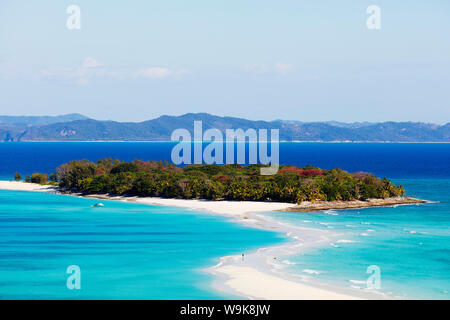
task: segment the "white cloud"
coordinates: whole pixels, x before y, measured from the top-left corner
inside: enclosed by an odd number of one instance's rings
[[[293,71],[293,66],[289,64],[280,62],[274,62],[276,63],[270,65],[264,64],[252,64],[244,66],[243,70],[250,72],[258,74],[264,74],[277,73],[283,75],[287,74]]]
[[[89,84],[89,78],[80,78],[78,79],[77,79],[76,83],[81,86],[85,86]]]
[[[89,84],[89,83],[92,78],[105,77],[111,77],[118,76],[118,73],[104,68],[104,65],[96,59],[92,57],[86,57],[79,66],[73,67],[65,67],[49,68],[42,71],[38,77],[43,78],[67,79],[72,80],[79,85],[85,86]]]
[[[244,66],[244,70],[245,70],[249,72],[257,73],[259,74],[266,73],[270,70],[269,69],[266,65],[260,64],[252,64]]]
[[[135,75],[136,77],[140,77],[158,79],[165,78],[172,75],[173,71],[167,68],[163,67],[152,67],[150,68],[142,69],[136,72]]]
[[[286,74],[292,71],[293,69],[292,65],[291,65],[284,63],[280,62],[276,62],[275,64],[275,68],[278,73],[282,74]]]
[[[92,57],[88,57],[83,60],[79,66],[73,67],[54,67],[43,70],[38,77],[41,78],[66,79],[74,81],[77,85],[87,86],[92,78],[113,78],[117,79],[144,78],[161,79],[169,77],[179,77],[188,71],[184,69],[171,69],[164,67],[157,66],[138,70],[124,69],[119,69],[110,67],[106,67],[96,59]]]
[[[73,79],[79,84],[83,85],[87,85],[89,81],[89,78],[96,76],[100,76],[108,74],[108,72],[104,70],[95,69],[103,66],[104,65],[94,58],[88,57],[82,61],[81,65],[74,67],[64,67],[50,68],[43,70],[40,74],[40,78],[58,78]]]
[[[82,68],[92,68],[101,67],[104,65],[94,58],[90,57],[86,57],[88,58],[85,58],[82,64]]]
[[[184,69],[171,69],[164,67],[149,67],[151,68],[147,68],[141,69],[134,73],[135,78],[144,78],[161,79],[169,77],[179,77],[182,75],[186,74],[188,71]]]

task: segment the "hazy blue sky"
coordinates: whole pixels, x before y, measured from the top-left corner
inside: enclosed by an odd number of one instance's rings
[[[77,112],[96,118],[124,121],[140,121],[166,114],[176,115],[188,112],[203,112],[265,120],[284,119],[307,121],[337,120],[342,121],[421,121],[441,123],[450,122],[450,0],[384,0],[309,0],[305,1],[189,0],[152,1],[48,0],[36,1],[0,0],[0,114],[59,114]],[[67,7],[73,3],[81,8],[81,30],[70,30],[66,27]],[[378,5],[381,9],[381,30],[369,30],[366,25],[368,5]]]

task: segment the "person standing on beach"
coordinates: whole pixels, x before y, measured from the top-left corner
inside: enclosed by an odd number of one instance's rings
[[[244,261],[244,253],[242,253],[242,261]]]

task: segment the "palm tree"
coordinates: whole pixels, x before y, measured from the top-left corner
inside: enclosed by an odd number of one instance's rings
[[[406,191],[402,185],[400,183],[398,186],[398,190],[400,194],[401,197],[404,197],[406,195]]]

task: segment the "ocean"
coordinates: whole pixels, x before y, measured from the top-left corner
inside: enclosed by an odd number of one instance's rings
[[[373,173],[379,176],[386,176],[392,178],[425,178],[450,179],[450,144],[440,143],[279,143],[280,164],[302,165],[309,164],[328,169],[339,167],[350,172],[364,171]],[[0,179],[12,179],[15,170],[23,175],[35,172],[51,172],[62,163],[77,159],[87,159],[95,161],[101,158],[109,157],[129,161],[136,159],[145,160],[170,160],[174,143],[154,142],[156,143],[112,142],[68,143],[56,142],[49,143],[31,142],[5,142],[0,144]]]
[[[252,251],[257,248],[289,241],[281,234],[248,228],[219,217],[183,209],[107,201],[102,209],[90,206],[98,201],[70,196],[0,190],[0,299],[216,299],[237,297],[215,291],[212,287],[213,277],[201,270],[217,263],[220,256]],[[280,160],[282,164],[304,165],[309,164],[324,168],[340,167],[351,172],[366,171],[404,185],[408,195],[432,201],[423,205],[305,213],[271,212],[266,215],[297,225],[327,230],[335,234],[333,242],[328,246],[284,258],[283,267],[285,271],[311,281],[321,282],[358,291],[367,291],[368,266],[377,266],[380,271],[380,288],[371,291],[390,297],[412,299],[448,299],[450,288],[450,144],[390,143],[280,143]],[[76,159],[96,160],[105,156],[125,160],[170,160],[170,153],[173,143],[0,143],[0,180],[11,180],[16,171],[24,176],[33,172],[50,172],[61,163]],[[82,290],[68,290],[66,284],[68,265],[80,266]]]
[[[231,298],[211,289],[212,277],[201,270],[218,263],[218,257],[255,250],[260,247],[282,242],[286,239],[282,234],[246,228],[236,223],[230,223],[224,218],[202,213],[169,207],[144,205],[114,201],[101,201],[106,207],[92,207],[98,200],[71,196],[19,191],[0,191],[0,299],[216,299]],[[78,266],[81,272],[81,290],[69,290],[67,286],[67,268],[73,265]]]
[[[330,210],[322,212],[310,213],[279,212],[269,213],[272,217],[303,227],[326,230],[336,235],[328,246],[291,257],[286,257],[283,263],[287,272],[307,280],[330,284],[336,287],[344,287],[370,293],[401,299],[450,299],[450,181],[443,179],[396,179],[393,181],[404,185],[409,195],[433,201],[429,204],[346,210]],[[368,266],[377,266],[380,271],[380,289],[368,289],[366,282],[370,276],[367,272]]]

